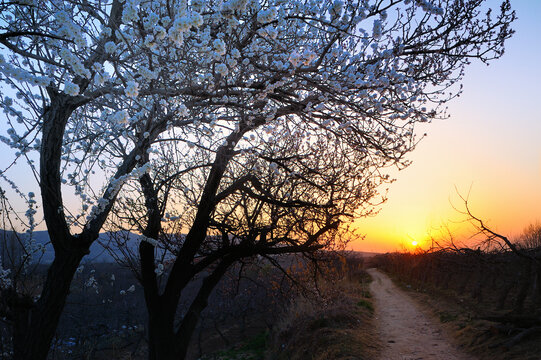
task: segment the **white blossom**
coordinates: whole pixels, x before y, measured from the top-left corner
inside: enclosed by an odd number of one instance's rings
[[[308,48],[306,49],[305,49],[302,55],[302,56],[304,60],[304,65],[310,65],[312,61],[316,58],[316,53],[309,48]]]
[[[224,9],[230,9],[230,10],[242,12],[246,10],[248,2],[248,0],[228,0],[223,4]]]
[[[155,271],[155,272],[158,276],[163,274],[164,270],[164,265],[162,263],[158,263],[156,268]]]
[[[221,39],[215,39],[213,42],[213,44],[214,48],[219,55],[225,55],[226,51],[226,49],[224,41]]]
[[[241,55],[240,51],[236,48],[233,48],[231,51],[231,55],[234,59],[238,59]]]
[[[228,72],[228,68],[227,68],[226,64],[222,63],[218,63],[220,64],[216,64],[215,69],[215,71],[224,77],[227,76]]]
[[[373,23],[373,30],[372,37],[377,40],[378,39],[380,39],[382,35],[382,22],[380,19],[376,19]]]
[[[137,97],[139,93],[139,85],[137,82],[133,81],[129,81],[125,89],[125,93],[128,97],[133,99]]]
[[[114,123],[121,124],[127,124],[129,119],[129,116],[127,111],[126,110],[122,110],[115,113],[112,118]]]
[[[155,39],[159,41],[163,40],[167,36],[167,32],[164,27],[157,25],[159,26],[154,27],[154,35]]]
[[[144,17],[143,21],[143,25],[145,29],[146,30],[150,30],[156,27],[158,23],[159,19],[159,15],[153,11],[150,11],[148,15]]]
[[[11,287],[12,281],[11,283],[10,273],[11,273],[10,269],[4,269],[3,266],[2,262],[2,258],[0,256],[0,290],[5,289]]]
[[[137,9],[139,4],[139,0],[126,0],[124,4],[122,16],[122,22],[125,24],[129,24],[138,20],[139,18]]]
[[[293,66],[293,67],[297,67],[299,64],[301,59],[301,55],[297,52],[295,51],[291,53],[288,60]]]
[[[276,20],[278,13],[276,8],[274,7],[270,7],[270,8],[259,11],[257,15],[257,21],[260,23],[268,23],[273,21]]]
[[[156,246],[158,245],[158,241],[155,239],[153,239],[143,235],[141,235],[139,239],[140,239],[141,242],[146,242],[150,244],[155,247]]]
[[[61,48],[60,55],[67,65],[69,65],[75,73],[76,75],[84,77],[90,79],[91,75],[90,70],[86,69],[80,59],[69,50],[65,48]]]
[[[66,81],[64,85],[64,93],[71,96],[75,96],[79,95],[80,90],[79,86],[69,81]]]
[[[112,41],[108,41],[110,42],[105,43],[104,48],[106,53],[111,54],[115,53],[116,49],[117,49],[117,45]]]
[[[341,14],[343,10],[344,5],[343,1],[339,0],[335,0],[333,4],[330,12],[332,17],[339,17]]]

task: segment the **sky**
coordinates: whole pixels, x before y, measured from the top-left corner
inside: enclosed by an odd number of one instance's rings
[[[411,248],[411,241],[418,241],[421,247],[426,247],[429,236],[439,237],[442,227],[447,226],[465,240],[473,228],[463,222],[464,218],[457,210],[464,209],[458,194],[469,195],[469,203],[474,214],[485,220],[492,228],[512,238],[518,236],[528,224],[541,222],[541,113],[537,107],[541,100],[541,20],[541,1],[525,0],[511,2],[519,17],[512,27],[517,31],[507,43],[504,56],[487,66],[479,62],[471,63],[463,80],[464,90],[461,97],[450,102],[448,111],[451,116],[448,120],[439,120],[419,128],[419,133],[429,134],[409,156],[413,163],[408,169],[391,173],[398,180],[390,185],[387,202],[381,206],[379,214],[373,217],[357,219],[355,225],[364,238],[349,244],[354,250],[384,252]],[[21,179],[28,191],[38,191],[32,177]],[[489,5],[495,8],[499,7],[500,0],[488,0]]]
[[[460,239],[467,240],[473,229],[459,212],[465,208],[456,191],[467,197],[472,211],[494,229],[511,238],[519,236],[528,224],[541,222],[541,112],[538,107],[541,102],[541,20],[541,1],[513,1],[512,5],[518,17],[513,26],[517,33],[507,42],[505,55],[488,66],[479,62],[472,63],[466,70],[463,95],[448,104],[449,119],[436,121],[418,130],[428,134],[409,157],[414,163],[404,170],[392,173],[397,180],[390,186],[387,202],[380,207],[380,211],[375,217],[358,219],[355,223],[358,230],[366,238],[351,243],[350,247],[355,250],[381,252],[410,249],[412,241],[419,241],[419,246],[427,248],[429,236],[441,237],[441,231],[447,227]],[[489,5],[497,8],[499,1],[490,0]]]

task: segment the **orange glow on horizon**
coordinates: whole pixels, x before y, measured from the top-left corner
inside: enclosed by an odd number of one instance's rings
[[[463,204],[456,192],[469,197],[469,204],[473,213],[494,230],[512,239],[518,237],[529,224],[541,221],[541,144],[538,139],[541,132],[541,115],[536,106],[540,99],[541,68],[536,64],[541,55],[541,47],[530,46],[537,42],[541,27],[538,16],[541,4],[532,2],[514,2],[518,17],[513,27],[516,32],[506,45],[506,55],[487,66],[474,62],[466,68],[463,94],[448,104],[449,120],[436,120],[426,126],[418,126],[417,134],[429,133],[408,157],[414,164],[402,171],[391,171],[390,175],[398,180],[389,186],[388,202],[382,205],[380,213],[374,217],[358,219],[355,223],[358,232],[365,235],[364,239],[349,244],[350,249],[371,252],[399,251],[411,249],[412,241],[417,241],[423,249],[429,248],[432,241],[444,240],[452,233],[456,241],[467,241],[475,230],[457,210],[463,209]]]
[[[397,181],[391,185],[388,196],[388,202],[382,205],[380,213],[373,217],[359,219],[354,223],[359,233],[366,235],[365,239],[353,242],[348,246],[354,250],[372,252],[384,252],[401,251],[411,247],[414,241],[423,248],[428,248],[432,239],[442,242],[452,234],[457,242],[467,242],[476,229],[466,221],[466,216],[459,212],[464,210],[464,204],[456,192],[468,197],[468,202],[473,214],[479,217],[492,229],[512,239],[520,236],[526,227],[541,220],[541,166],[536,175],[531,173],[527,166],[511,168],[503,173],[496,162],[493,168],[487,167],[474,171],[474,160],[465,156],[461,164],[459,160],[462,154],[458,151],[456,163],[444,165],[440,163],[435,151],[429,151],[419,154],[414,154],[417,158],[412,166],[396,175]],[[447,177],[443,176],[445,166],[449,172]],[[426,144],[429,149],[432,144]]]
[[[463,95],[450,102],[448,112],[452,116],[447,120],[437,120],[417,128],[417,134],[429,133],[408,157],[414,163],[403,171],[389,171],[390,175],[398,180],[390,186],[387,203],[382,205],[380,213],[373,217],[356,219],[355,226],[359,233],[365,235],[364,239],[350,243],[349,249],[371,252],[406,251],[412,247],[412,242],[416,240],[422,249],[427,249],[432,245],[431,241],[446,241],[452,233],[455,242],[467,242],[475,231],[460,212],[465,207],[457,192],[466,197],[472,212],[494,230],[512,239],[519,237],[528,225],[541,221],[541,144],[538,139],[541,132],[541,114],[536,107],[540,97],[541,69],[536,62],[541,56],[541,48],[530,46],[538,41],[537,36],[541,31],[541,24],[537,17],[541,4],[528,2],[514,2],[519,19],[514,26],[516,32],[506,45],[506,54],[489,66],[473,62],[465,71]]]

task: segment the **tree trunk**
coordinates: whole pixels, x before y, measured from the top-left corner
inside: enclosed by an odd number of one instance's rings
[[[500,295],[498,299],[498,303],[497,308],[499,310],[504,309],[506,300],[510,292],[515,285],[514,281],[509,280],[503,287],[500,293]]]
[[[516,298],[514,306],[514,311],[519,313],[523,312],[524,308],[524,304],[527,297],[530,286],[530,282],[531,274],[533,266],[532,261],[528,261],[524,266],[524,270],[521,278],[519,291]]]
[[[212,291],[226,272],[230,265],[232,265],[240,256],[229,255],[223,258],[213,271],[204,279],[199,291],[181,322],[177,333],[176,344],[177,353],[179,357],[177,359],[181,360],[185,358],[189,347],[190,342],[200,317],[201,312],[205,309],[208,303],[208,299]]]
[[[535,277],[536,291],[533,296],[533,303],[535,308],[537,312],[541,311],[541,267],[539,264],[535,264]]]
[[[164,303],[169,300],[162,297],[156,304],[161,304],[157,306],[147,306],[149,313],[149,360],[182,360],[186,357],[190,343],[200,318],[201,312],[206,308],[209,296],[229,267],[237,258],[233,256],[228,256],[222,260],[210,274],[204,279],[200,288],[196,296],[192,302],[186,314],[182,319],[176,331],[174,329],[174,324],[175,314],[171,307],[164,306]]]
[[[539,267],[536,262],[532,264],[531,277],[531,299],[532,311],[536,312],[534,311],[538,308],[537,307],[539,300],[539,293],[540,295],[539,286]]]
[[[178,357],[175,350],[175,335],[173,331],[173,324],[174,314],[165,314],[158,309],[154,309],[153,311],[149,311],[149,346],[148,351],[150,360],[173,360],[184,359]]]
[[[477,276],[475,285],[472,291],[472,298],[476,300],[478,304],[482,302],[483,300],[483,286],[486,282],[486,280],[484,274],[484,267],[480,260],[479,259],[478,267],[476,273]]]
[[[63,253],[56,256],[48,271],[45,284],[40,298],[32,309],[17,309],[17,321],[14,331],[14,359],[23,360],[35,360],[46,359],[50,346],[52,340],[55,334],[57,326],[69,292],[71,281],[83,255]]]

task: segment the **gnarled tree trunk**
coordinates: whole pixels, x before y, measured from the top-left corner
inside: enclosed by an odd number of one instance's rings
[[[82,254],[57,254],[48,271],[46,281],[40,298],[32,308],[28,309],[15,309],[17,318],[14,331],[14,359],[29,360],[46,359],[53,338],[63,309],[69,292],[71,282],[75,272],[82,258]]]

